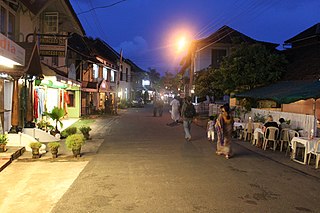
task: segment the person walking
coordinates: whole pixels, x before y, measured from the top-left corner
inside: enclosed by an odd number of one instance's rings
[[[214,142],[215,136],[215,132],[214,128],[216,121],[216,117],[217,119],[216,115],[211,115],[213,116],[209,116],[209,121],[207,123],[207,135],[208,141],[210,141]]]
[[[179,109],[180,107],[180,103],[175,97],[170,103],[171,108],[172,106],[171,111],[171,117],[174,122],[178,123],[180,119],[180,113]]]
[[[195,109],[192,103],[192,100],[190,96],[186,96],[188,97],[185,97],[185,100],[183,104],[181,109],[181,113],[183,121],[183,126],[185,135],[185,139],[188,141],[192,140],[191,139],[191,125],[194,117],[196,113]]]
[[[221,112],[218,118],[217,118],[215,126],[217,134],[217,149],[216,154],[219,155],[224,155],[227,160],[231,157],[231,143],[232,139],[233,123],[233,118],[230,112],[230,108],[228,104],[224,104],[221,108]]]

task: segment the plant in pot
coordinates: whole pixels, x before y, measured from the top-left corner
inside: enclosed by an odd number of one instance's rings
[[[73,156],[76,157],[80,156],[82,144],[83,146],[85,142],[85,139],[83,135],[81,134],[74,134],[67,137],[65,143],[67,148],[73,152]]]
[[[56,107],[54,107],[52,111],[50,113],[48,112],[43,113],[45,114],[45,115],[50,117],[55,123],[55,130],[53,130],[52,129],[51,134],[54,135],[58,133],[60,133],[60,131],[58,129],[58,122],[60,125],[60,127],[63,127],[63,125],[62,121],[61,121],[65,114],[65,113],[64,109]]]
[[[49,148],[53,158],[57,158],[58,154],[58,148],[60,147],[60,143],[58,142],[49,142],[48,145]]]
[[[87,141],[90,137],[90,133],[89,133],[92,129],[88,126],[83,126],[79,128],[79,129]]]
[[[8,138],[7,134],[0,134],[0,152],[4,152],[8,149],[6,149],[6,145],[8,142]]]
[[[41,154],[40,156],[40,151],[39,151],[42,145],[40,142],[31,142],[29,145],[32,150],[32,158],[36,159],[39,158],[40,158]]]

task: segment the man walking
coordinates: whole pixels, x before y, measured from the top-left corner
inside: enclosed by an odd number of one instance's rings
[[[196,113],[194,106],[192,103],[192,100],[190,96],[186,96],[184,102],[182,106],[181,113],[183,121],[183,126],[185,134],[185,139],[188,141],[192,140],[191,139],[191,124]]]

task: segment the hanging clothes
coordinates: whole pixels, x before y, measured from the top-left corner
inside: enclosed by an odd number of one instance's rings
[[[38,107],[39,99],[37,90],[34,90],[34,118],[37,119],[39,114],[38,113]]]

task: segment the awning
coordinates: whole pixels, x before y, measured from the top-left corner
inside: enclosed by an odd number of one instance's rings
[[[311,98],[316,99],[320,98],[320,81],[281,81],[271,85],[263,87],[252,89],[252,90],[234,95],[234,97],[239,98],[251,98],[257,100],[272,100],[280,104],[287,104],[301,100],[306,100]]]
[[[39,57],[37,46],[35,42],[18,42],[16,43],[24,49],[25,49],[25,66],[16,66],[12,68],[1,67],[1,71],[5,72],[10,75],[13,76],[20,77],[24,75],[25,74],[29,74],[34,76],[38,76],[42,75],[42,69],[40,63],[40,55]]]

